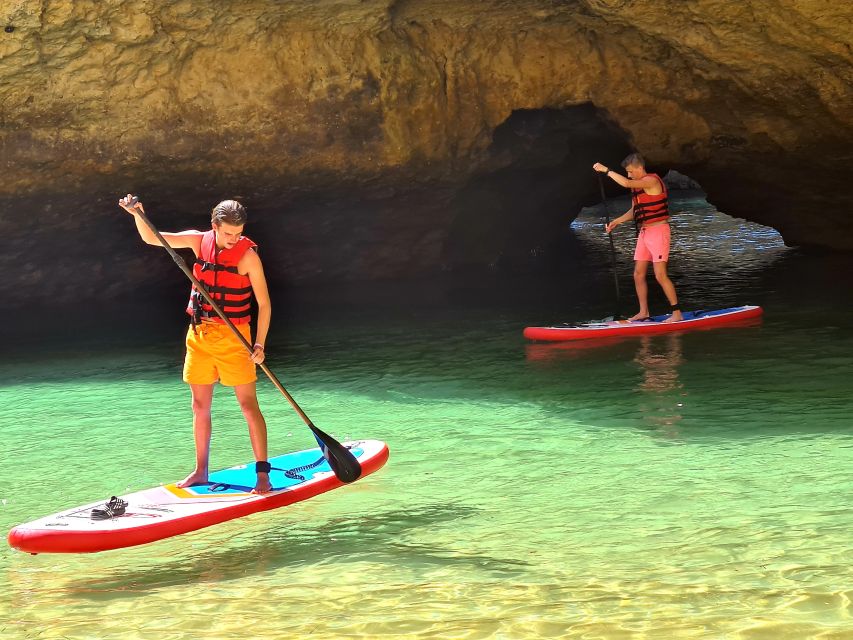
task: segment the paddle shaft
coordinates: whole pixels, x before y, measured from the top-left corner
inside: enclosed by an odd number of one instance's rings
[[[611,233],[607,234],[609,239],[611,259],[612,268],[616,293],[617,307],[617,313],[621,304],[620,297],[620,292],[616,267],[615,247],[611,229]],[[601,174],[597,173],[598,180],[602,201],[604,208],[606,224],[609,226],[610,222],[609,211]]]
[[[360,465],[353,455],[342,445],[330,436],[315,426],[307,415],[296,402],[265,363],[258,364],[274,385],[284,396],[303,421],[313,432],[337,476],[344,482],[350,482],[356,479],[360,474]],[[190,280],[206,301],[240,341],[250,354],[254,352],[253,346],[249,343],[210,295],[204,286],[195,276],[185,262],[169,244],[141,209],[136,209],[136,214],[145,223],[178,266]],[[347,469],[335,468],[341,464],[346,465]],[[135,203],[135,199],[130,202],[132,207]]]

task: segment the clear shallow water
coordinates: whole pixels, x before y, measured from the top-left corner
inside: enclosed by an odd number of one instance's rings
[[[0,549],[0,638],[366,637],[525,638],[853,638],[851,548],[853,476],[852,382],[853,312],[848,285],[834,274],[849,273],[849,257],[808,257],[784,248],[773,233],[716,215],[699,201],[684,201],[676,227],[672,274],[690,308],[754,303],[767,309],[760,325],[598,344],[590,348],[524,344],[522,326],[603,317],[614,309],[609,247],[593,210],[574,224],[579,258],[573,276],[557,282],[495,280],[491,287],[422,285],[365,290],[322,292],[294,307],[272,344],[270,365],[317,425],[338,436],[386,439],[392,451],[387,467],[362,482],[296,505],[142,547],[86,556],[30,555]],[[180,325],[159,327],[144,338],[119,323],[95,338],[79,335],[60,348],[46,338],[35,350],[24,342],[7,351],[0,366],[0,524],[4,528],[62,508],[182,477],[192,460],[188,393],[180,381]],[[249,459],[248,435],[235,403],[222,389],[214,405],[213,466],[223,467]],[[308,431],[270,384],[260,384],[273,452],[311,447]],[[630,234],[625,226],[616,237],[624,307],[631,311]]]

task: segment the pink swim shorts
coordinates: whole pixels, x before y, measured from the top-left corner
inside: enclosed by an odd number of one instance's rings
[[[670,247],[670,227],[668,223],[660,223],[650,226],[646,226],[641,228],[637,241],[634,257],[635,261],[668,262]]]

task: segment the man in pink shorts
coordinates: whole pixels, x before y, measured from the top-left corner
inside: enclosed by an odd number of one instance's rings
[[[627,178],[599,163],[593,164],[593,169],[608,176],[618,184],[632,191],[632,206],[626,213],[610,222],[605,229],[609,234],[617,225],[634,219],[640,229],[634,256],[635,263],[634,278],[640,309],[630,320],[643,320],[649,317],[647,275],[649,263],[653,264],[654,274],[670,304],[671,315],[664,322],[679,321],[683,319],[674,285],[666,273],[670,246],[670,233],[667,189],[660,176],[645,172],[645,161],[639,153],[632,153],[621,163],[627,174]]]

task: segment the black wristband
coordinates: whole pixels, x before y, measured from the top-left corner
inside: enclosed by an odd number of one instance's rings
[[[255,465],[255,469],[256,473],[268,473],[272,470],[271,464],[267,461],[258,461]]]

